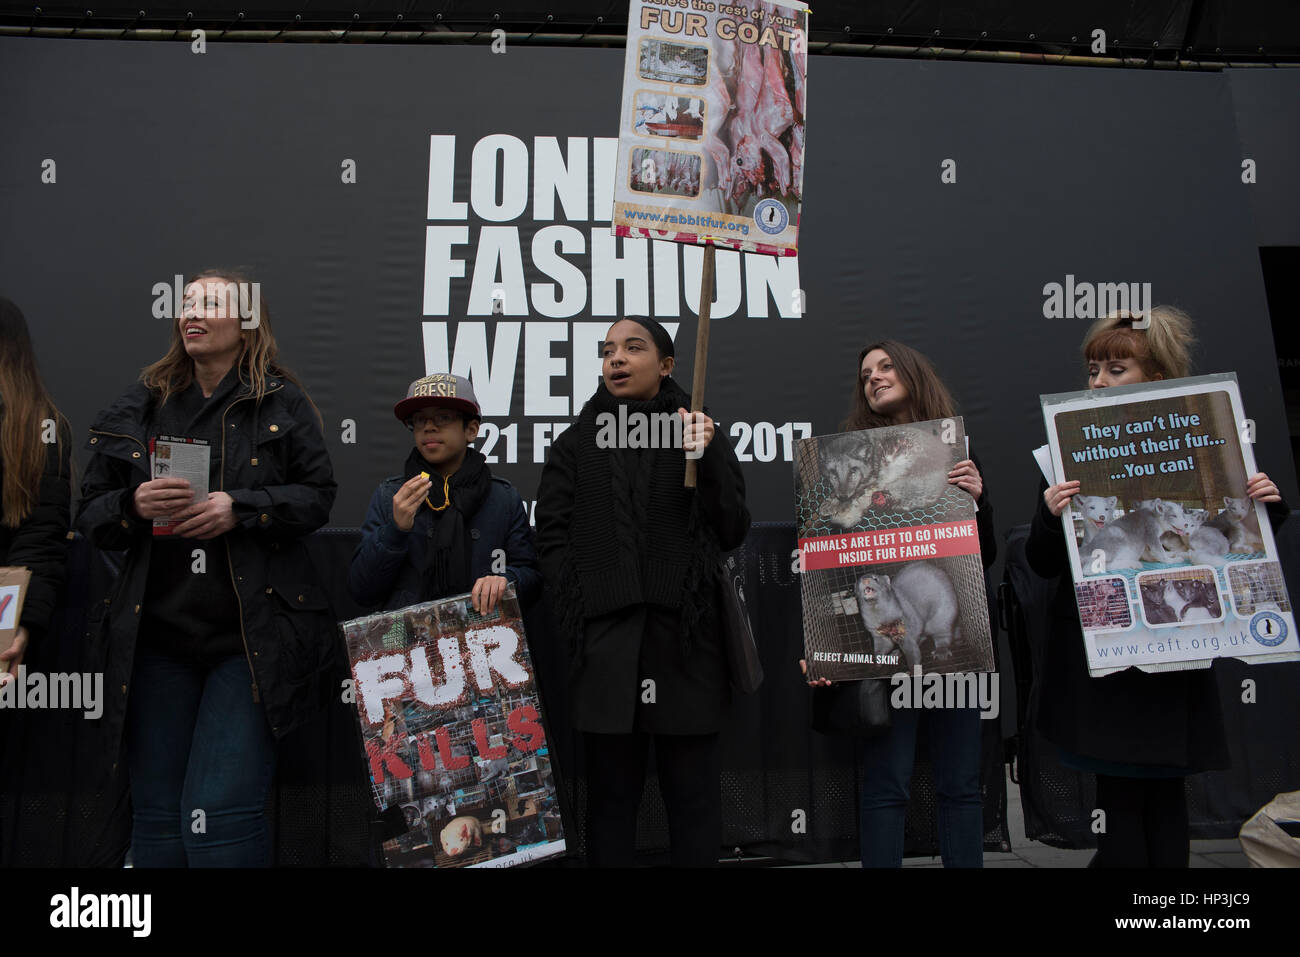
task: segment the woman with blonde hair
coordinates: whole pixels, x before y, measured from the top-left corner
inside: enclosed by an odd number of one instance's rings
[[[1043,578],[1060,577],[1051,608],[1052,633],[1045,647],[1041,687],[1036,691],[1038,728],[1058,749],[1065,765],[1096,775],[1097,806],[1105,815],[1092,867],[1187,867],[1189,840],[1185,782],[1188,775],[1230,765],[1216,678],[1211,669],[1149,673],[1132,668],[1097,679],[1089,675],[1061,515],[1080,488],[1079,480],[1050,485],[1043,480],[1025,555],[1032,569]],[[1146,319],[1122,312],[1096,321],[1082,343],[1089,389],[1096,389],[1183,377],[1190,373],[1194,341],[1190,317],[1171,306],[1156,306]],[[1275,529],[1289,514],[1275,484],[1262,472],[1248,478],[1246,493],[1251,499],[1267,503],[1270,521]]]
[[[183,314],[173,322],[167,355],[144,369],[138,382],[95,419],[86,447],[93,455],[86,472],[77,524],[101,548],[126,550],[125,563],[112,596],[98,604],[108,647],[108,699],[103,718],[115,748],[124,744],[134,806],[133,849],[136,866],[264,866],[270,862],[270,835],[263,811],[274,767],[274,744],[310,718],[323,699],[320,683],[334,647],[334,622],[302,539],[326,522],[337,490],[316,409],[297,379],[279,364],[268,308],[258,285],[232,270],[202,272],[186,284]],[[199,496],[184,477],[155,477],[150,458],[162,436],[208,444],[207,496]]]

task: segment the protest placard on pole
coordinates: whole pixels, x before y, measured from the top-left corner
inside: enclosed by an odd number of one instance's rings
[[[1246,497],[1247,479],[1257,471],[1253,453],[1254,425],[1244,414],[1235,374],[1227,373],[1041,397],[1055,479],[1082,483],[1062,516],[1090,674],[1100,676],[1132,666],[1148,672],[1208,667],[1215,657],[1234,657],[1252,663],[1300,659],[1295,623],[1265,506]]]
[[[993,668],[989,615],[974,502],[969,493],[948,482],[949,470],[967,456],[963,419],[956,417],[800,440],[794,467],[805,647],[809,679],[852,680],[905,674],[987,672]]]
[[[385,861],[392,867],[509,867],[565,852],[566,845],[556,779],[533,668],[514,590],[509,585],[498,612],[480,617],[465,594],[340,623],[352,669],[354,695],[376,803],[382,808],[400,806],[409,830],[384,844]]]
[[[629,13],[612,230],[616,235],[705,245],[699,304],[692,411],[702,410],[716,246],[769,255],[796,256],[803,181],[806,105],[808,8],[803,2],[699,2],[682,9],[645,0],[631,0]],[[696,460],[687,461],[686,486],[695,485]]]

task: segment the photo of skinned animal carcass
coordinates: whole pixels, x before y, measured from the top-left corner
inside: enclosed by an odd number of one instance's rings
[[[629,184],[633,190],[646,193],[678,195],[691,197],[699,195],[700,187],[701,158],[697,155],[650,149],[636,149],[631,154],[629,174]]]
[[[736,29],[715,29],[709,75],[701,96],[706,106],[703,145],[711,160],[704,184],[705,190],[716,190],[721,213],[746,214],[765,196],[791,201],[790,213],[802,196],[805,136],[807,52],[802,42],[764,44],[741,41]],[[772,4],[760,3],[766,21],[782,13]]]

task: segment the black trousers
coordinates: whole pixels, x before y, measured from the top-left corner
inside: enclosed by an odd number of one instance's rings
[[[654,735],[638,731],[630,734],[585,734],[587,797],[586,834],[587,864],[592,867],[635,867],[637,812],[643,792],[648,753],[653,738],[660,792],[667,810],[672,867],[704,867],[718,864],[722,830],[719,735]]]
[[[1089,866],[1109,868],[1189,867],[1189,829],[1184,777],[1158,778],[1134,778],[1096,774],[1097,805],[1105,814],[1105,831],[1098,836],[1098,852]]]

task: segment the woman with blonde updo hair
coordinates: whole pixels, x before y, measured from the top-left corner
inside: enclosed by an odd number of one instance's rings
[[[1096,775],[1097,806],[1106,814],[1091,867],[1187,867],[1189,851],[1188,814],[1185,790],[1187,775],[1229,767],[1230,761],[1216,679],[1212,669],[1148,673],[1132,668],[1097,679],[1089,675],[1061,515],[1080,488],[1079,480],[1048,485],[1044,480],[1026,547],[1026,559],[1038,576],[1060,579],[1052,604],[1040,687],[1036,689],[1038,730],[1058,748],[1063,764]],[[1191,373],[1191,353],[1195,342],[1189,316],[1172,306],[1156,306],[1147,319],[1121,312],[1095,322],[1082,344],[1090,390],[1184,377]],[[1270,522],[1275,530],[1289,513],[1275,484],[1262,472],[1248,478],[1246,493],[1251,499],[1267,503]]]
[[[1147,381],[1169,378],[1182,378],[1191,375],[1191,352],[1196,343],[1190,317],[1183,311],[1173,306],[1162,305],[1151,308],[1149,320],[1144,324],[1141,317],[1125,311],[1116,312],[1096,321],[1085,336],[1082,349],[1086,363],[1113,359],[1136,359],[1141,365]]]

